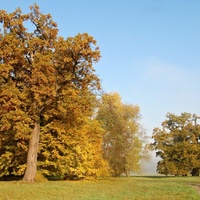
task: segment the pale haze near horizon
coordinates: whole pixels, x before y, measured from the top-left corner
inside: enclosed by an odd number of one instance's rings
[[[51,14],[53,18],[58,24],[59,34],[64,37],[73,36],[79,33],[86,32],[95,38],[100,49],[102,57],[99,63],[95,65],[96,71],[102,82],[102,87],[105,92],[118,92],[121,96],[124,102],[139,106],[141,110],[141,122],[146,130],[148,136],[151,137],[153,128],[160,127],[161,122],[165,119],[165,115],[169,112],[179,115],[183,112],[188,112],[200,115],[200,94],[199,90],[200,82],[200,12],[200,1],[196,0],[171,0],[167,1],[157,0],[100,0],[77,0],[55,1],[33,0],[10,1],[0,0],[0,8],[10,12],[19,7],[25,12],[29,12],[29,6],[35,2],[39,5],[42,12]],[[155,173],[155,154],[153,154],[153,160],[145,167],[147,173]]]

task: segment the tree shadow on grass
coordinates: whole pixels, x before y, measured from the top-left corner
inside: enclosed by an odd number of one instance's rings
[[[157,179],[164,179],[176,177],[177,176],[169,176],[155,175],[149,175],[145,176],[133,176],[131,177],[144,178]]]

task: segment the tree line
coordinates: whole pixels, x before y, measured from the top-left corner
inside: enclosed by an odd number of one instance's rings
[[[64,38],[58,35],[58,28],[51,15],[41,13],[38,5],[34,4],[30,9],[30,13],[24,15],[19,8],[10,13],[0,9],[0,135],[0,177],[19,176],[28,182],[34,182],[38,171],[45,176],[55,176],[64,179],[79,179],[111,175],[115,177],[125,174],[128,178],[132,171],[140,171],[143,159],[148,159],[145,131],[140,123],[140,111],[139,106],[124,103],[118,93],[103,93],[100,80],[95,71],[94,64],[99,61],[101,57],[99,48],[95,39],[87,33],[78,34],[73,37]],[[199,116],[188,113],[183,113],[179,116],[168,113],[167,118],[162,124],[162,128],[154,128],[152,137],[154,141],[150,146],[150,150],[155,150],[157,155],[161,158],[157,166],[157,171],[162,174],[169,175],[184,176],[190,174],[199,176],[200,168],[200,135]]]
[[[58,176],[64,179],[78,179],[109,175],[118,176],[124,173],[129,177],[132,170],[136,171],[140,170],[140,159],[145,157],[146,153],[144,143],[145,136],[139,122],[140,114],[139,107],[123,103],[118,93],[101,93],[101,83],[99,78],[95,73],[94,64],[100,60],[100,51],[94,38],[87,33],[79,34],[73,37],[64,38],[58,35],[58,29],[50,14],[41,13],[38,5],[34,4],[30,9],[30,13],[24,15],[19,8],[10,13],[0,9],[0,21],[1,25],[0,36],[0,177],[15,176],[23,176],[23,181],[34,182],[38,169],[44,176]]]

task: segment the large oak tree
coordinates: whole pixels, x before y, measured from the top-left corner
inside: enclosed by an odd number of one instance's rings
[[[29,8],[31,13],[23,14],[21,10],[17,8],[13,13],[8,13],[4,10],[0,10],[0,22],[2,25],[0,35],[0,161],[1,175],[16,174],[23,174],[26,167],[23,180],[31,182],[35,180],[37,169],[37,158],[39,145],[40,131],[46,132],[47,128],[41,128],[41,126],[48,125],[52,131],[59,127],[62,123],[56,124],[56,119],[60,119],[68,113],[65,104],[73,102],[66,98],[68,93],[73,92],[79,97],[79,101],[87,96],[91,99],[92,93],[100,88],[100,82],[94,72],[93,63],[98,61],[100,57],[100,53],[95,40],[86,33],[65,39],[58,36],[57,24],[53,20],[50,14],[45,15],[41,13],[38,6],[35,4]],[[80,104],[81,107],[89,106],[88,102]],[[74,115],[80,115],[74,111],[71,115],[73,121]],[[24,158],[27,153],[27,161],[25,165]]]

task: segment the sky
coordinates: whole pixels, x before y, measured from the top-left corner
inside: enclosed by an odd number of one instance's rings
[[[161,123],[165,120],[168,112],[179,115],[183,112],[195,113],[200,116],[200,11],[200,0],[194,0],[106,0],[69,0],[57,1],[53,0],[49,1],[45,0],[0,0],[0,8],[10,12],[19,6],[24,13],[29,12],[29,6],[36,2],[44,14],[50,13],[54,20],[58,24],[59,34],[65,38],[86,32],[95,38],[100,49],[102,57],[98,64],[94,65],[97,74],[101,80],[104,92],[117,92],[121,95],[123,102],[139,106],[141,114],[141,122],[146,130],[148,136],[152,136],[153,128],[160,127]]]

